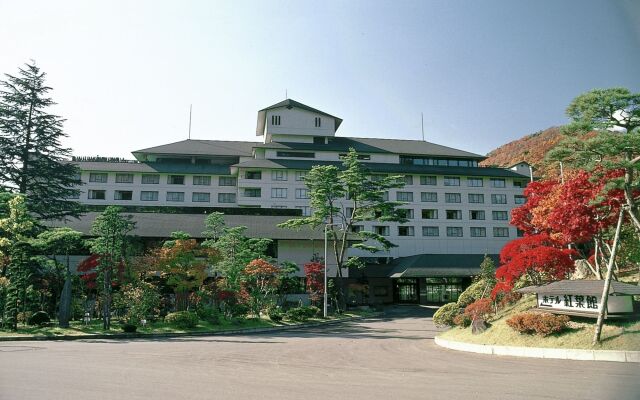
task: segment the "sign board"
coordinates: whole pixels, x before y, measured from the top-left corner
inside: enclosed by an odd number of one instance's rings
[[[571,294],[558,295],[544,294],[537,294],[537,301],[539,309],[546,309],[550,312],[555,311],[589,313],[597,314],[601,306],[601,296],[581,295]],[[633,303],[632,296],[609,296],[608,301],[607,314],[624,314],[633,312]]]

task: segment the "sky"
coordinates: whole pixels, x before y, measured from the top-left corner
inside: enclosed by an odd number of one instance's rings
[[[16,74],[21,65],[33,59],[44,72],[56,106],[51,111],[66,118],[64,146],[71,147],[75,155],[131,157],[131,151],[187,139],[190,107],[192,103],[192,139],[260,141],[255,135],[257,112],[288,97],[344,119],[337,135],[421,140],[421,112],[427,141],[482,154],[519,137],[568,122],[563,112],[574,97],[591,89],[621,86],[640,92],[640,1],[629,0],[341,1],[62,1],[0,0],[0,73]]]

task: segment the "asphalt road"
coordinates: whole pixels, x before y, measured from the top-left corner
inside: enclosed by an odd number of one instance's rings
[[[0,342],[0,400],[39,399],[172,399],[279,399],[561,399],[640,400],[640,366],[636,364],[515,358],[472,354],[443,349],[434,344],[433,338],[437,331],[429,317],[433,310],[417,307],[398,307],[389,311],[384,318],[271,334],[124,341],[94,340],[63,342]]]

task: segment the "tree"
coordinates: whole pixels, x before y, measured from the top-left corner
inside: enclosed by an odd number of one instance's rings
[[[278,279],[280,272],[279,268],[263,259],[259,258],[252,261],[246,265],[243,271],[243,280],[247,291],[250,297],[250,306],[253,313],[256,318],[260,318],[260,313],[266,306],[277,290],[278,284]]]
[[[5,302],[4,319],[11,329],[17,330],[17,320],[20,304],[25,311],[26,302],[26,292],[32,276],[31,264],[34,251],[32,244],[32,240],[35,235],[37,226],[36,222],[27,210],[24,196],[19,195],[12,198],[8,203],[10,213],[7,217],[0,219],[0,263],[8,279]]]
[[[353,266],[362,266],[358,257],[347,257],[347,249],[354,248],[374,253],[397,246],[380,233],[364,229],[355,230],[354,226],[359,223],[369,221],[392,222],[407,222],[405,211],[398,208],[404,203],[388,200],[387,196],[390,189],[400,188],[404,186],[401,176],[372,176],[370,171],[358,160],[358,154],[353,148],[344,158],[342,168],[334,166],[314,166],[305,178],[305,184],[309,190],[310,204],[314,212],[310,217],[290,219],[278,226],[297,230],[305,225],[314,228],[324,226],[328,228],[327,233],[337,265],[336,278],[343,278],[343,269]],[[355,239],[360,239],[358,243],[352,244]]]
[[[79,203],[69,199],[80,193],[77,188],[81,183],[78,177],[80,170],[75,164],[69,163],[70,149],[62,147],[61,140],[66,137],[62,127],[64,121],[61,117],[47,113],[47,109],[55,103],[47,95],[52,89],[45,85],[45,75],[33,62],[19,69],[19,76],[6,75],[7,81],[0,81],[0,136],[0,184],[5,185],[22,194],[28,194],[27,203],[29,211],[43,218],[48,219],[79,215],[81,210]]]
[[[112,206],[108,206],[95,220],[91,229],[91,234],[97,237],[90,241],[90,247],[93,253],[99,255],[98,266],[98,276],[102,283],[102,295],[103,329],[109,330],[111,321],[111,306],[113,277],[114,269],[120,264],[125,262],[127,242],[130,238],[129,234],[135,227],[135,223],[131,221],[131,215],[122,215],[122,207]]]
[[[324,264],[315,261],[304,264],[304,269],[306,280],[306,289],[312,303],[316,304],[323,301],[324,289]]]
[[[71,314],[72,288],[72,273],[70,265],[70,255],[79,249],[84,245],[83,234],[68,227],[62,227],[42,232],[38,237],[36,242],[41,251],[50,256],[56,265],[62,264],[58,260],[58,255],[64,256],[65,261],[64,276],[64,284],[60,296],[58,318],[60,327],[68,327]]]

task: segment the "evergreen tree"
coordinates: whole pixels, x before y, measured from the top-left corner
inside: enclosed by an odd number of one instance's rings
[[[0,81],[0,185],[26,195],[28,210],[43,218],[48,219],[80,215],[80,204],[69,199],[80,193],[76,187],[81,184],[78,177],[79,169],[75,164],[69,163],[70,149],[62,147],[61,140],[66,136],[63,130],[63,118],[46,112],[48,108],[56,103],[47,95],[52,89],[45,85],[45,75],[33,62],[20,69],[18,76],[6,75],[6,81]]]

